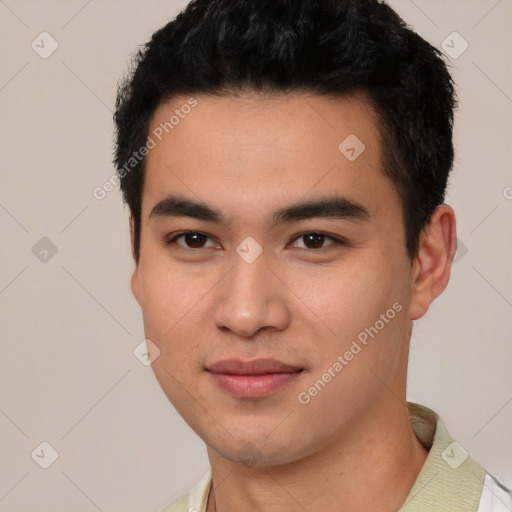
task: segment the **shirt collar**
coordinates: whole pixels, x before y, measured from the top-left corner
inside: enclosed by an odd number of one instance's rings
[[[429,452],[426,460],[405,502],[398,512],[421,512],[430,510],[447,511],[463,510],[469,512],[477,512],[485,475],[485,470],[470,458],[464,448],[452,439],[441,419],[433,410],[419,404],[407,402],[411,424],[416,436]]]

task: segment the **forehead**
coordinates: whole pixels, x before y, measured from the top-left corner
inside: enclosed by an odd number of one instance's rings
[[[253,208],[255,215],[266,208],[273,209],[289,202],[321,195],[337,193],[356,199],[360,203],[378,206],[379,196],[394,196],[394,188],[382,172],[380,143],[377,116],[364,96],[356,95],[341,98],[297,94],[274,96],[247,94],[241,96],[179,96],[159,106],[151,120],[149,134],[155,144],[146,157],[146,171],[143,200],[143,215],[166,195],[179,192],[222,209],[230,207]]]

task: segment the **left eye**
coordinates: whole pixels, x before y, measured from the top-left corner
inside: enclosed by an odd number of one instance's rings
[[[304,246],[300,248],[313,249],[321,249],[323,245],[326,240],[331,240],[333,243],[327,245],[341,244],[341,241],[329,236],[322,233],[314,232],[310,232],[298,236],[294,241],[303,240],[304,242]]]

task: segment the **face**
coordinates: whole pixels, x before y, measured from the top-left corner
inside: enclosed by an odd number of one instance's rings
[[[269,465],[291,462],[312,455],[349,432],[365,414],[394,397],[389,389],[401,394],[405,384],[413,272],[406,250],[401,205],[395,188],[382,172],[376,115],[362,97],[338,99],[316,96],[283,96],[271,98],[252,95],[241,97],[195,97],[194,108],[183,108],[190,98],[176,97],[156,110],[149,129],[156,144],[148,153],[142,203],[140,259],[132,278],[132,289],[142,309],[146,336],[161,352],[151,365],[164,392],[185,420],[217,455],[232,461]],[[171,129],[168,120],[175,114]]]

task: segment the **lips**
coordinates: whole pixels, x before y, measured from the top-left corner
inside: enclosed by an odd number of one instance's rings
[[[303,369],[297,366],[289,365],[274,359],[260,359],[249,361],[243,361],[235,359],[229,359],[216,362],[206,367],[207,372],[211,375],[216,385],[229,394],[241,398],[260,398],[271,394],[300,377]]]
[[[234,359],[229,359],[216,362],[206,368],[212,373],[221,374],[244,375],[262,375],[272,373],[294,373],[301,370],[299,367],[288,365],[277,360],[273,359],[260,359],[246,362]]]

